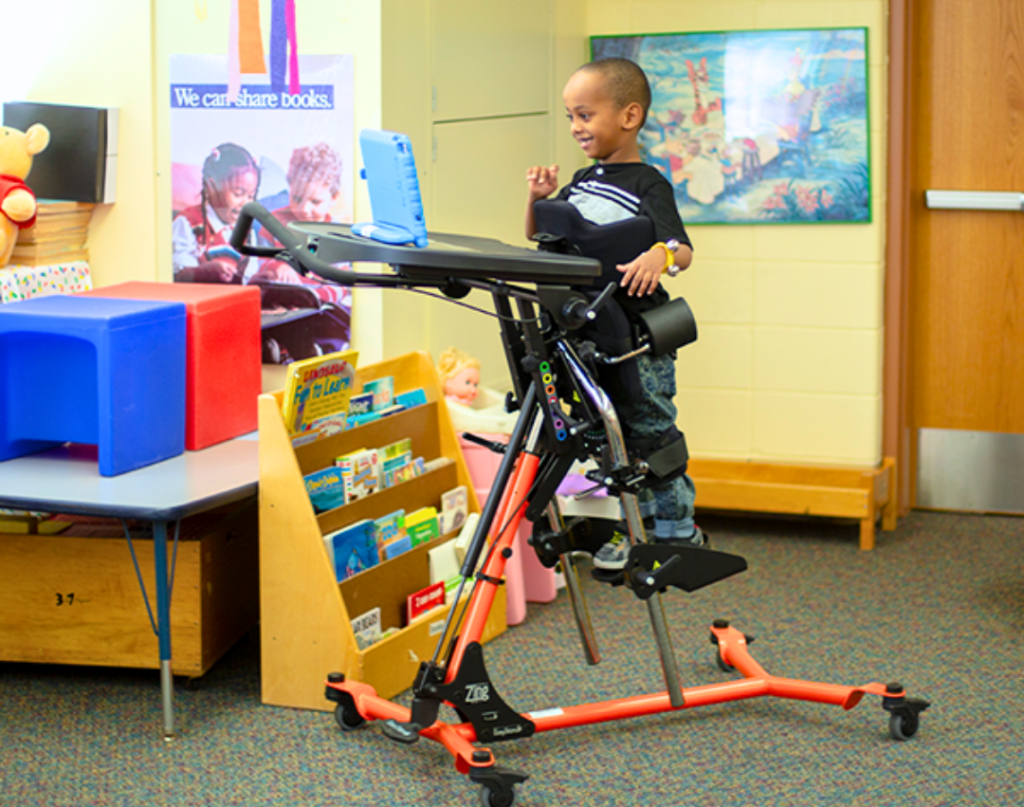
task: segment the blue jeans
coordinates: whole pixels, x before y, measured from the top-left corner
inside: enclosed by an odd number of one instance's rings
[[[627,434],[633,437],[658,437],[676,424],[677,410],[673,400],[676,393],[675,365],[672,356],[650,357],[642,354],[637,360],[643,394],[641,398],[631,403],[628,422],[623,424]],[[644,489],[638,496],[642,518],[653,516],[655,520],[654,539],[690,538],[695,531],[694,512],[695,485],[688,475],[682,474],[664,483]]]

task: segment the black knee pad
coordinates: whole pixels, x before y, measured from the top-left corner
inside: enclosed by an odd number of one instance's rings
[[[652,484],[660,484],[671,480],[685,473],[687,469],[689,456],[685,436],[674,426],[656,437],[626,437],[627,450],[631,458],[644,460],[650,468],[650,480]]]

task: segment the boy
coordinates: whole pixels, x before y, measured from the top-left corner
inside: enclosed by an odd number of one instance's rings
[[[619,58],[607,58],[585,64],[571,76],[564,89],[563,97],[572,135],[588,157],[598,162],[579,171],[557,197],[576,207],[585,219],[599,225],[644,215],[653,221],[657,243],[628,263],[616,267],[623,276],[615,297],[631,320],[640,312],[664,304],[670,298],[658,282],[663,272],[673,276],[691,265],[692,247],[680,217],[671,185],[656,169],[642,162],[637,141],[651,104],[651,91],[645,74],[634,62]],[[640,355],[637,360],[643,394],[632,406],[628,417],[621,418],[628,438],[656,438],[674,429],[677,411],[673,402],[676,389],[673,357]],[[639,498],[643,517],[654,517],[653,541],[705,543],[704,535],[693,519],[694,485],[685,473],[643,492]],[[536,234],[533,204],[557,191],[558,166],[535,166],[527,170],[529,197],[526,215],[526,237]],[[593,556],[595,568],[612,571],[624,568],[629,548],[629,543],[620,533]]]

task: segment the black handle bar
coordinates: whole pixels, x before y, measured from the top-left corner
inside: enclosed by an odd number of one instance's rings
[[[392,275],[366,274],[338,268],[317,258],[293,233],[260,203],[250,202],[243,207],[233,229],[230,240],[231,246],[241,254],[245,256],[279,258],[293,264],[303,274],[311,273],[344,286],[366,285],[391,287],[412,285],[409,280]],[[253,222],[257,221],[281,244],[282,248],[253,246],[247,243]],[[432,281],[417,281],[415,285],[440,287],[448,284],[447,280]]]
[[[315,256],[315,242],[305,242],[262,205],[251,201],[243,207],[233,229],[230,240],[230,245],[242,255],[284,260],[303,274],[309,273],[344,286],[366,286],[390,288],[407,288],[424,287],[437,289],[450,298],[464,297],[472,287],[493,292],[500,289],[503,294],[540,305],[551,311],[562,326],[572,330],[592,321],[614,292],[617,284],[609,284],[595,300],[589,301],[586,297],[564,285],[546,287],[543,291],[523,289],[506,281],[494,279],[460,277],[457,270],[429,276],[421,273],[373,274],[341,269]],[[254,220],[258,222],[283,246],[279,247],[260,247],[248,243]],[[526,278],[524,282],[536,282],[535,278]]]

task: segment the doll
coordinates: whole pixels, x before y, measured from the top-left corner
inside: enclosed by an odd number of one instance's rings
[[[457,348],[450,347],[441,354],[437,367],[442,384],[446,400],[461,404],[468,407],[472,406],[477,397],[480,378],[480,361]]]

